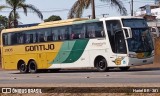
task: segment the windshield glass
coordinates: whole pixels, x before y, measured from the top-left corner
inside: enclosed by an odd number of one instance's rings
[[[145,20],[143,19],[126,19],[122,20],[123,24],[124,27],[131,27],[132,33],[132,37],[133,38],[127,39],[128,43],[129,51],[134,52],[151,52],[153,49],[153,45],[151,35],[150,36],[150,31]]]

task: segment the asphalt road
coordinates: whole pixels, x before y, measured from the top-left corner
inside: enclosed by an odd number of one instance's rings
[[[19,71],[4,71],[0,70],[0,86],[11,85],[9,86],[16,85],[21,85],[21,86],[37,84],[38,85],[44,85],[48,86],[52,84],[92,84],[117,84],[117,83],[121,84],[125,84],[130,83],[134,84],[134,83],[138,84],[147,83],[145,84],[155,83],[160,84],[160,68],[133,68],[128,71],[124,72],[114,69],[116,70],[111,70],[108,72],[98,72],[95,70],[90,70],[92,69],[86,70],[62,70],[58,72],[54,73],[46,72],[45,74],[44,72],[33,74],[27,73],[29,74],[20,74]]]

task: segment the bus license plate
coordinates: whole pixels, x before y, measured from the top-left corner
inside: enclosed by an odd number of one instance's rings
[[[137,58],[144,58],[144,53],[137,53]]]

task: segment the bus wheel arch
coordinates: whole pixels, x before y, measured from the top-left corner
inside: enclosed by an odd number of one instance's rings
[[[28,67],[24,61],[25,60],[19,60],[17,64],[17,68],[20,72],[21,73],[27,73],[28,71]]]
[[[109,70],[108,65],[106,59],[102,56],[97,56],[94,61],[94,67],[100,72],[104,72]]]
[[[34,59],[30,59],[28,62],[28,68],[30,73],[36,73],[37,71],[38,66],[37,65],[36,61]]]

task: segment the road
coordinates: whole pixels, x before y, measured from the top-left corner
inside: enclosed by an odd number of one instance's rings
[[[92,69],[86,70],[62,70],[56,73],[48,73],[50,72],[45,73],[41,72],[42,73],[30,74],[31,73],[25,74],[20,74],[19,71],[0,71],[0,86],[21,86],[19,87],[28,86],[35,86],[35,87],[39,86],[43,87],[44,86],[69,86],[73,85],[77,86],[90,86],[88,85],[97,86],[104,86],[107,84],[109,85],[122,84],[122,86],[126,84],[130,84],[134,85],[135,84],[139,85],[142,84],[146,84],[152,86],[151,84],[156,84],[153,86],[160,86],[160,68],[132,68],[128,71],[124,72],[114,69],[116,70],[111,70],[108,72],[98,72],[95,70],[90,70]]]

